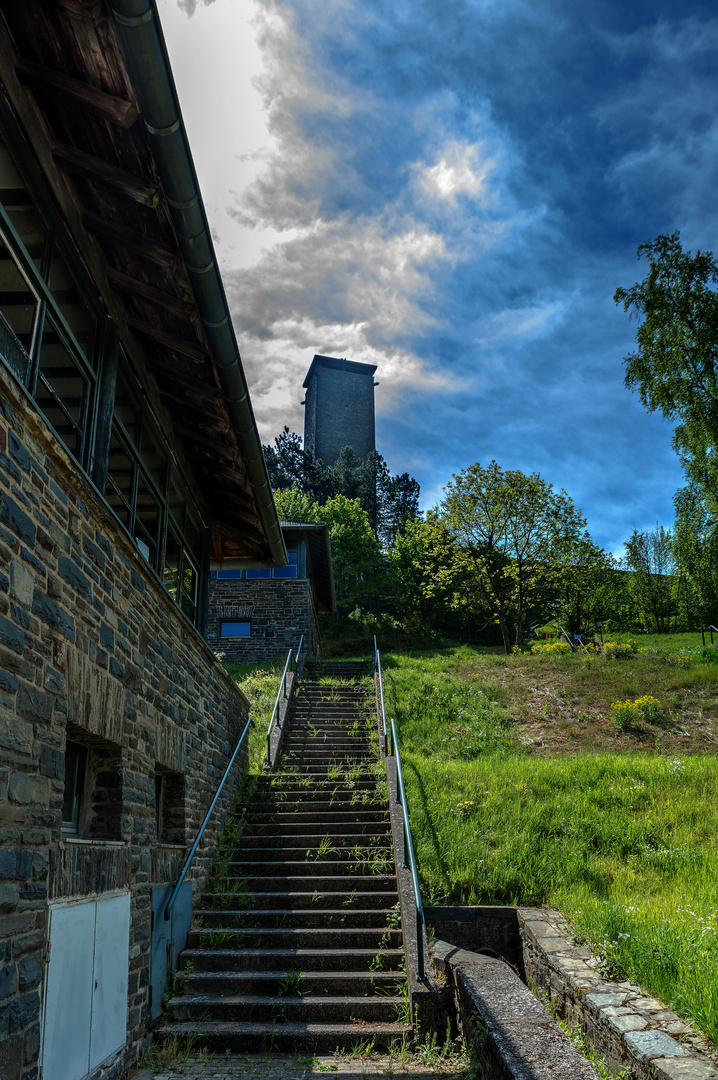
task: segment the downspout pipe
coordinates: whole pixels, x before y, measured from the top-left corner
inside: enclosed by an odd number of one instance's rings
[[[262,450],[223,285],[217,264],[209,227],[186,134],[155,0],[112,0],[112,10],[119,32],[151,145],[207,337],[269,546],[272,561],[277,565],[287,564],[286,550],[278,520]]]

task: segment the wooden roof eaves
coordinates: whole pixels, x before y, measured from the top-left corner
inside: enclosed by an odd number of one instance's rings
[[[205,521],[209,521],[210,513],[204,493],[194,476],[194,468],[186,456],[183,443],[174,437],[170,414],[161,402],[158,385],[145,362],[145,357],[139,343],[127,326],[125,309],[106,274],[108,268],[100,247],[88,234],[82,219],[85,209],[65,175],[54,163],[49,133],[46,128],[42,111],[30,88],[20,82],[15,71],[15,53],[4,27],[0,21],[0,72],[9,102],[23,128],[39,166],[43,182],[50,190],[64,217],[89,277],[94,281],[110,317],[117,327],[124,349],[135,375],[146,394],[160,426],[176,458],[176,463]]]

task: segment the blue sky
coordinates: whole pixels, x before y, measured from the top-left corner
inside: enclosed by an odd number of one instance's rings
[[[623,357],[632,349],[636,326],[612,301],[614,291],[645,276],[635,249],[644,240],[679,229],[686,248],[718,248],[718,86],[715,72],[718,20],[709,4],[599,0],[589,8],[563,0],[393,0],[274,0],[160,0],[160,8],[194,156],[215,238],[257,419],[265,442],[285,425],[302,432],[302,381],[314,352],[377,364],[377,444],[393,471],[409,471],[421,482],[423,507],[435,503],[451,474],[477,461],[540,473],[584,509],[594,539],[617,553],[632,530],[672,522],[672,496],[682,481],[667,422],[647,413],[623,385]]]

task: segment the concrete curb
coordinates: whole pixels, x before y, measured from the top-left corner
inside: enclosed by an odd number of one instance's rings
[[[536,998],[506,962],[458,948],[441,941],[434,941],[432,963],[446,978],[461,1034],[466,1045],[473,1050],[474,1074],[478,1080],[598,1080],[595,1070],[561,1031],[546,1007]]]

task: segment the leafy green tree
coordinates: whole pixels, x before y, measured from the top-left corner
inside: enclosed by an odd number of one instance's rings
[[[673,443],[690,481],[718,498],[718,266],[711,252],[685,253],[676,232],[639,245],[638,257],[647,259],[650,268],[644,280],[627,289],[618,288],[614,300],[641,319],[636,335],[637,349],[625,358],[627,388],[639,392],[642,403],[650,411],[658,411],[675,423]]]
[[[536,472],[528,476],[517,470],[502,470],[494,460],[487,468],[477,463],[457,474],[447,486],[439,510],[441,518],[455,537],[466,564],[470,567],[474,584],[490,605],[501,631],[506,653],[512,652],[510,621],[516,624],[516,645],[521,643],[523,618],[537,603],[557,562],[558,550],[566,550],[569,543],[587,535],[585,519],[564,490],[558,492]]]
[[[275,502],[280,520],[290,522],[323,523],[328,526],[337,605],[340,614],[349,614],[358,607],[362,612],[369,609],[376,594],[381,570],[380,554],[375,536],[367,515],[357,499],[349,499],[341,494],[330,498],[323,504],[316,502],[307,494],[295,487],[288,490],[281,490],[275,493]]]
[[[407,473],[392,476],[382,455],[375,451],[360,459],[349,446],[343,447],[334,465],[326,465],[303,448],[300,436],[285,427],[281,435],[275,439],[274,447],[263,446],[271,486],[274,492],[295,488],[309,495],[314,501],[323,504],[330,498],[340,494],[351,500],[358,499],[368,516],[376,537],[382,546],[389,547],[407,521],[419,517],[419,483]]]
[[[622,582],[613,557],[597,546],[587,534],[578,534],[565,547],[559,542],[553,552],[554,562],[550,569],[550,577],[554,584],[552,595],[560,617],[561,624],[569,635],[587,635],[594,632],[596,620],[618,622],[616,617],[617,585]]]
[[[676,512],[673,547],[675,560],[684,583],[683,599],[685,607],[686,626],[690,629],[700,625],[718,624],[718,524],[714,500],[696,484],[689,484],[677,492],[674,500]]]
[[[464,625],[475,616],[476,598],[471,595],[471,576],[463,562],[463,555],[451,533],[435,511],[429,511],[425,519],[408,520],[404,529],[398,534],[388,555],[391,571],[397,617],[408,632],[448,627],[457,622]]]
[[[672,532],[657,524],[655,530],[643,532],[634,530],[626,545],[625,567],[631,572],[628,579],[630,589],[644,625],[660,633],[668,633],[671,629],[671,619],[677,617],[678,609],[679,575],[674,556]]]

